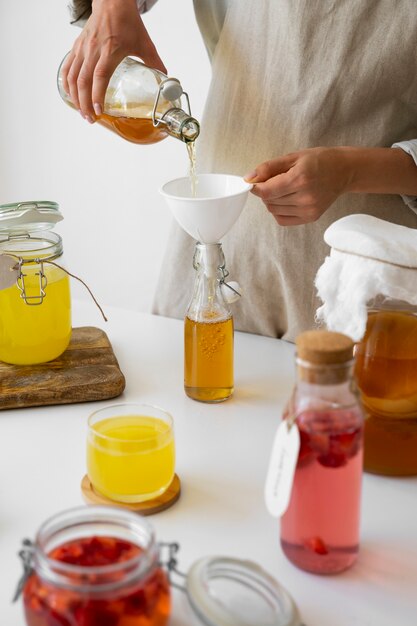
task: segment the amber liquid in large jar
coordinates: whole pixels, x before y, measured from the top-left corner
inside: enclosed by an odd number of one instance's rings
[[[367,471],[387,475],[417,475],[417,316],[410,312],[394,311],[370,311],[365,337],[357,346],[355,354],[356,362],[355,371],[365,410],[365,433],[364,466]]]
[[[185,375],[184,386],[186,394],[195,400],[206,402],[220,402],[230,397],[233,392],[233,321],[232,317],[222,320],[198,322],[191,319],[187,316],[185,320]]]
[[[149,144],[156,143],[168,136],[163,126],[154,127],[152,119],[131,117],[114,116],[106,114],[103,114],[97,118],[98,123],[113,131],[128,141],[138,144]]]

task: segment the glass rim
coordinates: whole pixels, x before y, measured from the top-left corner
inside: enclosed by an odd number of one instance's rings
[[[46,260],[60,257],[63,253],[63,246],[62,237],[57,233],[49,231],[46,232],[41,230],[33,231],[28,236],[24,233],[18,235],[14,235],[11,239],[7,232],[0,229],[0,250],[4,250],[6,254],[9,252],[11,256],[22,257],[26,263],[36,263],[37,259]],[[29,243],[29,247],[20,248],[19,243]],[[41,245],[46,242],[49,245]]]
[[[41,577],[61,586],[75,588],[82,586],[78,581],[62,580],[62,577],[67,578],[72,575],[105,575],[119,572],[128,571],[128,579],[141,578],[151,570],[157,560],[158,546],[156,542],[154,529],[146,519],[137,516],[131,512],[109,506],[98,505],[89,507],[74,507],[55,514],[48,518],[40,527],[35,538],[35,569]],[[125,561],[104,565],[84,566],[63,562],[49,556],[46,552],[46,542],[63,528],[72,528],[85,525],[87,529],[92,522],[94,515],[98,516],[98,522],[114,521],[133,533],[136,525],[144,529],[148,537],[148,545],[144,547],[132,540],[132,541],[143,550],[138,554]],[[102,584],[82,583],[88,588],[104,591],[114,589],[126,581],[122,580]],[[72,520],[71,516],[75,516],[76,520]]]
[[[169,426],[169,432],[173,432],[174,420],[171,414],[160,406],[151,404],[143,403],[128,402],[124,403],[120,403],[106,406],[91,413],[88,417],[87,424],[89,432],[93,432],[94,436],[109,441],[114,441],[128,443],[141,443],[149,440],[149,437],[129,439],[114,437],[97,432],[94,428],[91,422],[97,414],[113,409],[132,407],[144,407],[158,411],[164,414],[168,418],[167,422]],[[116,418],[129,417],[129,415],[118,415],[116,414],[112,417]],[[159,436],[166,436],[167,433],[160,433]],[[143,415],[143,417],[155,417],[150,415],[148,416]],[[99,420],[95,423],[98,423],[103,420]]]

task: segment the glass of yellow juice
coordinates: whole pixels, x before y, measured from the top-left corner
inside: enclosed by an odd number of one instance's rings
[[[165,492],[174,478],[175,466],[175,453],[173,423],[171,415],[162,409],[152,405],[124,403],[107,407],[96,411],[89,416],[88,423],[87,452],[87,471],[90,482],[97,493],[116,502],[137,503],[156,498]]]

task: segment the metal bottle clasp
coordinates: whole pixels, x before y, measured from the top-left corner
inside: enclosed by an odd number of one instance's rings
[[[20,257],[18,265],[18,269],[17,286],[20,291],[20,297],[24,300],[27,305],[33,306],[42,304],[46,294],[47,278],[44,272],[43,261],[39,259],[34,260],[40,267],[39,272],[35,272],[35,276],[39,276],[39,294],[29,296],[26,292],[25,278],[27,275],[22,270],[22,265],[24,264],[24,260]]]
[[[23,568],[23,573],[19,581],[14,595],[12,601],[13,603],[17,601],[19,597],[22,592],[27,580],[33,571],[33,567],[34,545],[31,540],[25,538],[22,542],[22,548],[18,554],[22,562]]]
[[[188,577],[177,569],[178,561],[176,558],[181,546],[177,543],[158,542],[160,553],[159,564],[166,568],[170,585],[175,588],[185,592],[186,590],[185,586],[173,580],[173,576],[174,574],[178,576],[183,580]]]
[[[171,101],[178,100],[183,96],[186,98],[188,110],[188,113],[191,117],[191,108],[188,93],[183,91],[182,87],[179,80],[174,78],[167,78],[160,83],[158,91],[153,108],[152,115],[153,126],[158,127],[161,123],[166,124],[164,117],[167,112],[159,119],[155,118],[161,94],[165,96],[167,100]]]

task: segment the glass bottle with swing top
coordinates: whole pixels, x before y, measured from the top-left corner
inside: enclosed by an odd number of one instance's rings
[[[46,201],[34,201],[0,205],[0,361],[18,365],[26,365],[47,362],[60,356],[68,346],[71,335],[71,306],[69,277],[62,267],[63,246],[61,237],[50,229],[63,218],[57,203]]]
[[[178,79],[168,77],[158,70],[151,68],[132,58],[126,57],[117,67],[110,80],[105,96],[103,115],[97,116],[97,122],[129,141],[139,144],[152,144],[171,136],[187,143],[193,143],[200,133],[200,126],[197,120],[192,117],[188,95],[183,89]],[[62,62],[58,72],[58,89],[62,98],[69,106],[73,107],[70,97],[64,90],[62,79]],[[181,97],[185,98],[187,111],[182,108]]]
[[[233,319],[228,303],[239,297],[231,286],[224,282],[228,274],[225,268],[225,261],[220,243],[205,244],[197,243],[193,263],[194,267],[197,272],[193,295],[185,317],[185,339],[184,384],[186,394],[196,400],[212,403],[224,401],[232,395],[234,387],[233,362]]]

